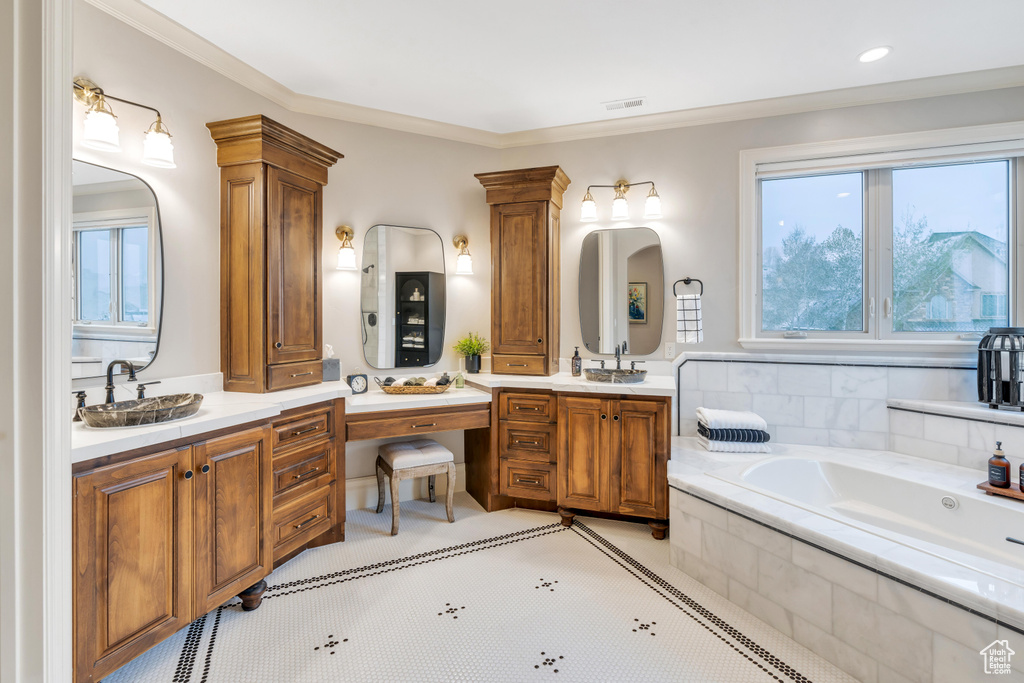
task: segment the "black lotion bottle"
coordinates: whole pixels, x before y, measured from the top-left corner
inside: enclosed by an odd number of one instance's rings
[[[572,376],[577,377],[581,376],[582,370],[582,360],[580,356],[578,351],[578,347],[575,347],[575,351],[574,355],[571,360],[571,372]]]
[[[1010,465],[1001,449],[1001,442],[997,442],[995,452],[988,462],[988,483],[992,486],[1002,488],[1010,488]],[[1024,469],[1024,463],[1021,468]]]

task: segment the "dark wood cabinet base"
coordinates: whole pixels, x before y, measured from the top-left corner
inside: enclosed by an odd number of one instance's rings
[[[242,609],[245,611],[252,611],[256,609],[261,605],[263,595],[267,588],[266,580],[261,580],[238,595],[242,602]]]
[[[667,532],[669,526],[667,520],[652,520],[647,523],[651,527],[653,539],[657,540],[661,540],[665,539]]]

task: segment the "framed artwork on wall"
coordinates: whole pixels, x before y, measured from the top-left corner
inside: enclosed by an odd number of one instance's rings
[[[647,324],[647,311],[648,307],[647,290],[647,282],[630,282],[627,289],[628,293],[628,319],[630,324]]]

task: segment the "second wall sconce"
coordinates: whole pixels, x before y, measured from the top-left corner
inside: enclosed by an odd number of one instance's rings
[[[455,274],[460,275],[473,275],[473,269],[472,258],[468,249],[468,238],[464,235],[459,235],[454,238],[453,242],[456,248],[460,250],[457,257]]]
[[[343,225],[336,228],[336,235],[341,242],[338,254],[337,265],[337,270],[348,270],[352,271],[357,270],[355,249],[352,243],[354,232],[350,226]]]
[[[631,183],[622,179],[613,185],[589,185],[582,202],[580,220],[586,222],[597,221],[597,204],[591,192],[591,188],[614,188],[615,194],[612,203],[612,220],[623,220],[629,218],[628,203],[625,196],[631,186],[651,184],[651,188],[645,202],[644,219],[661,218],[661,207],[660,198],[652,181],[647,181]]]
[[[154,108],[107,94],[102,89],[87,79],[79,77],[73,81],[74,96],[76,100],[88,107],[83,130],[82,145],[89,148],[109,152],[120,152],[119,131],[114,113],[107,102],[108,99],[150,110],[156,113],[156,119],[145,133],[142,163],[161,168],[175,168],[171,138],[169,131],[163,123],[160,112]]]

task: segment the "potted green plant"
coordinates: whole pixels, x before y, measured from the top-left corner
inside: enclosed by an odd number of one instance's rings
[[[466,369],[467,373],[479,373],[481,365],[481,354],[489,350],[490,346],[487,340],[473,332],[470,332],[464,337],[458,340],[453,348],[456,352],[465,357]]]

